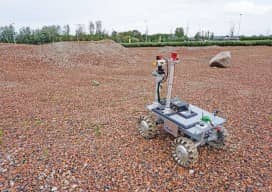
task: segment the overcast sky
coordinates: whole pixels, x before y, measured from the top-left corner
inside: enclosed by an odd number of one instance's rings
[[[136,29],[145,33],[147,25],[149,34],[156,33],[168,33],[174,30],[178,26],[183,26],[190,35],[194,35],[197,31],[204,30],[209,30],[214,32],[218,35],[224,35],[229,33],[231,26],[235,25],[236,33],[238,33],[240,15],[242,12],[240,34],[252,35],[253,34],[272,34],[272,0],[132,0],[38,0],[0,0],[0,26],[14,23],[17,30],[23,26],[40,27],[44,25],[58,24],[60,25],[69,24],[73,29],[78,24],[86,24],[90,21],[101,20],[104,28],[110,33],[113,29],[119,32],[131,29]]]

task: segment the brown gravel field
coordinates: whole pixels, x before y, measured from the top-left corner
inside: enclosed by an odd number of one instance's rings
[[[127,49],[110,41],[94,43],[58,43],[40,46],[0,44],[0,191],[148,191],[266,191],[272,191],[272,47],[212,47],[194,48],[174,47],[152,48],[133,48]],[[177,166],[171,156],[171,143],[173,138],[162,131],[156,139],[146,140],[139,135],[135,126],[138,116],[146,114],[145,106],[152,102],[154,91],[154,79],[151,75],[153,68],[152,63],[158,54],[169,55],[171,51],[177,51],[182,61],[176,68],[174,94],[188,102],[210,111],[218,108],[228,120],[226,125],[229,135],[226,149],[222,151],[203,146],[199,150],[200,155],[197,164],[188,169]],[[232,64],[230,68],[210,68],[208,64],[210,58],[219,52],[227,50],[232,52]]]

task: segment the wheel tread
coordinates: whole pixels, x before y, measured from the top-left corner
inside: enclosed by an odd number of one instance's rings
[[[143,138],[149,139],[153,138],[157,135],[159,130],[158,129],[153,120],[151,116],[149,115],[150,116],[146,116],[142,118],[138,121],[138,130],[141,136],[145,137]],[[142,127],[141,123],[143,123],[141,122],[145,121],[148,127],[147,129]]]
[[[197,148],[194,144],[193,141],[185,137],[179,137],[175,139],[172,144],[172,155],[174,159],[180,166],[187,167],[191,165],[197,161],[198,157],[198,153]],[[183,145],[186,149],[188,153],[188,157],[183,159],[179,159],[177,154],[176,149],[178,145]]]

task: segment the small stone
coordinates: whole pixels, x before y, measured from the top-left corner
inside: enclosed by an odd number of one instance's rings
[[[94,80],[92,80],[91,83],[92,86],[99,86],[100,84],[98,81]]]
[[[51,191],[57,191],[57,187],[52,187]]]
[[[10,183],[10,187],[13,187],[15,183],[13,180],[10,180],[9,185]]]
[[[106,191],[110,190],[110,186],[106,185],[105,187],[104,185],[104,190]]]
[[[192,169],[190,169],[189,172],[189,174],[194,174],[195,171]]]
[[[262,186],[262,183],[258,182],[256,184],[258,187]]]
[[[251,186],[247,186],[246,188],[246,192],[253,192],[253,188]]]
[[[69,181],[65,179],[64,181],[64,185],[67,185],[65,186],[69,185]]]
[[[0,168],[0,173],[3,173],[7,172],[7,169]]]

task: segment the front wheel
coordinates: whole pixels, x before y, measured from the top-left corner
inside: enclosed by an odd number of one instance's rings
[[[188,167],[196,162],[198,158],[198,153],[197,148],[192,140],[189,139],[185,137],[179,137],[175,139],[172,145],[172,155],[174,159],[179,165],[184,167]]]
[[[155,122],[151,117],[152,116],[146,116],[148,117],[141,118],[138,122],[138,130],[141,136],[142,136],[147,139],[151,139],[155,137],[158,133],[158,131],[159,131],[157,126]]]

